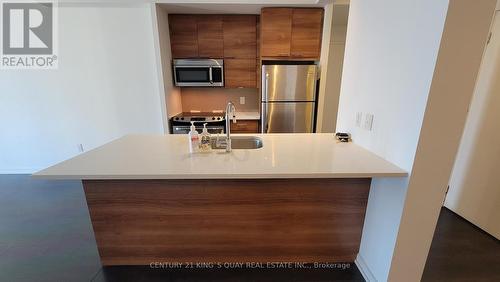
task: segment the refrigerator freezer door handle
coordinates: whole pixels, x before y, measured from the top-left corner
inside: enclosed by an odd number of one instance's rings
[[[266,101],[268,101],[268,94],[269,78],[269,73],[265,73],[265,77],[264,84],[263,94],[262,101],[268,102]]]

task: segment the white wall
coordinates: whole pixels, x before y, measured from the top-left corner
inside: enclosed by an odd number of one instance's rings
[[[163,133],[160,97],[157,76],[157,66],[154,53],[152,21],[150,4],[119,4],[96,6],[97,4],[65,4],[59,10],[59,70],[32,70],[28,71],[0,70],[0,173],[29,173],[61,161],[78,153],[77,144],[82,143],[85,149],[90,149],[128,133]]]
[[[494,5],[496,0],[475,1],[465,0],[430,0],[420,1],[400,0],[368,1],[352,0],[351,4],[341,94],[338,129],[353,132],[353,141],[409,171],[411,175],[406,179],[374,179],[372,183],[360,250],[357,263],[368,280],[389,281],[419,281],[421,277],[459,142],[465,120],[467,106],[472,93]],[[356,112],[375,114],[372,132],[355,126]]]
[[[345,43],[347,26],[333,26],[333,41],[329,44],[330,54],[328,58],[328,72],[325,78],[326,89],[327,93],[324,96],[324,101],[321,127],[319,132],[335,132],[336,128],[338,109],[340,94],[345,47]]]
[[[449,190],[446,197],[445,206],[468,220],[498,239],[500,239],[500,124],[500,64],[500,11],[497,11],[493,27],[491,40],[486,49],[470,108],[460,147],[449,184]]]
[[[345,10],[349,5],[340,5],[328,4],[325,8],[322,39],[322,43],[320,63],[321,77],[318,98],[317,125],[317,132],[335,132],[336,125],[337,121],[338,105],[340,94],[340,89],[344,56],[345,43],[347,26],[344,24],[339,24],[339,22],[344,22],[344,19],[339,20],[335,17],[346,17],[340,12],[336,12],[340,9]]]
[[[161,76],[165,100],[167,113],[167,117],[169,118],[182,112],[182,105],[180,88],[173,85],[171,61],[172,61],[170,38],[168,19],[168,12],[161,4],[156,4],[155,6],[157,18],[159,45],[158,51],[160,56],[162,69]]]
[[[389,281],[420,281],[430,247],[452,169],[454,160],[457,153],[467,114],[467,108],[471,99],[489,29],[491,22],[496,0],[471,1],[467,0],[450,0],[437,60],[421,130],[400,224],[389,276]]]
[[[398,0],[364,1],[353,0],[350,7],[338,119],[337,130],[352,133],[353,141],[406,170],[411,171],[432,77],[448,4],[447,0],[426,0],[422,1]],[[374,277],[381,282],[387,280],[405,198],[408,179],[374,179],[372,183],[358,259],[369,267]],[[372,132],[355,126],[356,112],[375,114]]]
[[[325,98],[328,93],[326,85],[327,78],[329,71],[329,65],[330,57],[333,57],[333,53],[330,48],[330,44],[333,40],[333,27],[334,23],[333,18],[334,3],[329,3],[324,7],[323,26],[322,34],[321,51],[319,64],[320,76],[319,92],[317,97],[318,101],[317,105],[318,107],[316,115],[316,132],[322,132],[323,124],[327,122],[325,119],[325,112],[327,107],[326,98]]]

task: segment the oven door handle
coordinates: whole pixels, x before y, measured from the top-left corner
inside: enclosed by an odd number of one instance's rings
[[[172,133],[175,134],[187,134],[190,130],[190,126],[188,125],[172,125]],[[224,125],[208,125],[207,128],[207,130],[214,132],[211,134],[219,133],[222,131],[224,131],[225,127]],[[202,131],[203,127],[199,126],[197,126],[196,129],[199,133]]]
[[[212,67],[210,67],[209,70],[209,80],[210,84],[213,84],[212,69]]]

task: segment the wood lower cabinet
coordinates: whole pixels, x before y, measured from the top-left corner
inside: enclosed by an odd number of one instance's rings
[[[169,23],[170,35],[172,58],[194,58],[198,57],[198,47],[197,24],[197,17],[194,15],[169,15]]]
[[[323,9],[294,9],[292,17],[291,53],[291,56],[299,58],[303,57],[308,58],[320,58],[321,41],[322,31],[323,13]]]
[[[290,57],[290,44],[292,29],[292,16],[293,8],[263,8],[261,11],[261,48],[260,52],[262,57]]]
[[[231,133],[258,133],[259,125],[259,121],[257,120],[237,120],[236,124],[232,122],[230,124],[231,129]]]
[[[256,69],[257,65],[257,61],[254,57],[254,59],[225,59],[224,63],[225,79],[225,88],[256,88],[257,78],[257,71]]]
[[[257,16],[253,15],[226,15],[223,19],[223,30],[224,52],[224,58],[237,58],[242,59],[246,58],[248,59],[257,57]]]
[[[223,21],[222,16],[214,15],[197,15],[197,27],[198,49],[198,56],[202,58],[221,58],[224,56],[223,37]]]
[[[234,179],[130,180],[83,180],[83,187],[102,265],[149,265],[153,262],[205,263],[210,262],[299,262],[303,263],[326,262],[354,262],[359,249],[371,179]]]

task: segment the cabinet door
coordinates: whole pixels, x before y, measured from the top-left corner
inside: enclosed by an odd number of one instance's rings
[[[292,17],[291,53],[291,57],[304,58],[319,59],[320,53],[322,31],[323,9],[294,9]]]
[[[224,58],[256,58],[257,46],[257,17],[253,15],[228,15],[223,18]]]
[[[237,120],[236,124],[232,122],[230,124],[231,129],[231,133],[258,133],[258,127],[259,121],[257,120]]]
[[[225,88],[256,88],[256,58],[252,59],[225,59],[224,63],[225,79]]]
[[[222,16],[216,15],[198,15],[197,26],[198,50],[198,56],[204,58],[223,58],[223,25]]]
[[[260,40],[261,35],[260,26],[260,16],[257,16],[256,19],[256,57],[259,58],[260,58]]]
[[[292,8],[263,8],[261,12],[261,48],[260,52],[262,57],[286,57],[290,56],[290,47],[292,27]]]
[[[173,58],[194,58],[198,57],[197,27],[196,16],[190,15],[169,15],[169,24],[171,45],[172,55]]]

